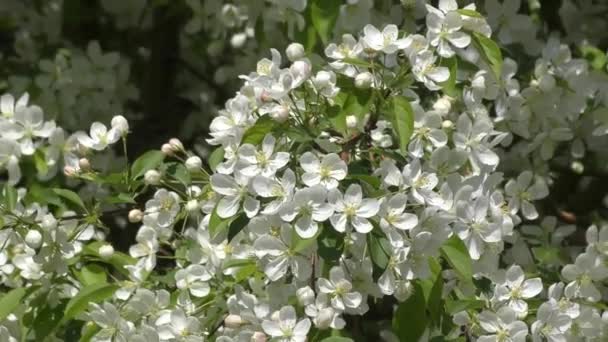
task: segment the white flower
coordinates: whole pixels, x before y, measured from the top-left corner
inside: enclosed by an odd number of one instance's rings
[[[336,60],[330,63],[329,63],[331,67],[337,70],[341,73],[350,77],[354,77],[357,73],[357,68],[349,63],[342,61],[347,58],[356,59],[362,52],[362,47],[352,35],[348,34],[344,34],[342,37],[342,43],[338,45],[334,43],[329,44],[326,48],[325,51],[326,56]]]
[[[392,229],[405,230],[410,230],[418,224],[418,219],[415,214],[404,212],[407,205],[407,196],[403,194],[397,194],[391,197],[383,199],[378,216],[381,218],[380,223],[381,228],[388,230]]]
[[[306,305],[305,310],[306,315],[312,318],[314,324],[317,328],[322,329],[332,328],[333,329],[343,329],[346,323],[340,316],[340,311],[333,308],[330,304],[330,300],[328,295],[324,293],[319,293],[313,303]],[[314,292],[313,297],[314,299]]]
[[[331,190],[328,195],[328,200],[333,206],[335,213],[330,219],[331,223],[337,231],[342,232],[349,231],[353,228],[360,233],[368,233],[374,228],[368,219],[377,214],[379,210],[379,202],[374,199],[363,199],[361,186],[357,184],[351,184],[348,188],[343,196],[338,189]]]
[[[157,224],[161,227],[166,228],[173,224],[176,216],[180,210],[180,197],[175,192],[164,189],[158,189],[154,195],[153,199],[146,202],[145,216]]]
[[[129,252],[132,257],[139,258],[143,258],[143,266],[146,271],[152,271],[156,265],[156,253],[159,248],[159,244],[157,238],[157,234],[155,230],[147,226],[142,226],[139,230],[136,236],[137,244],[131,246]]]
[[[377,52],[381,51],[387,54],[395,53],[397,50],[406,48],[412,42],[406,38],[398,39],[399,32],[397,26],[392,24],[385,26],[381,33],[375,26],[368,24],[363,29],[364,34],[361,41],[365,48]]]
[[[266,198],[274,198],[271,202],[266,203],[262,211],[263,214],[268,215],[276,214],[287,201],[291,200],[293,195],[296,183],[296,178],[294,172],[290,169],[286,169],[281,179],[274,179],[261,176],[256,176],[252,181],[251,186],[256,195]]]
[[[267,258],[268,260],[264,267],[264,272],[271,281],[277,281],[285,276],[289,268],[291,268],[292,273],[297,279],[304,280],[308,279],[312,272],[309,260],[300,254],[294,252],[290,245],[292,241],[292,228],[288,226],[281,226],[277,232],[272,232],[272,235],[266,234],[256,239],[253,245],[255,251],[255,255],[259,258]]]
[[[12,94],[3,94],[0,98],[0,113],[3,117],[11,119],[15,114],[15,113],[20,111],[26,108],[29,100],[29,93],[25,93],[16,101]]]
[[[332,307],[343,312],[346,308],[351,308],[353,309],[359,307],[362,301],[362,297],[360,293],[356,291],[352,291],[352,284],[346,277],[344,271],[341,267],[336,266],[331,268],[330,272],[329,279],[321,278],[317,280],[317,284],[321,293],[329,295],[330,297]]]
[[[538,217],[538,213],[535,207],[531,202],[535,200],[541,199],[547,196],[549,192],[546,183],[539,179],[532,185],[533,175],[531,171],[523,171],[517,178],[517,180],[509,180],[505,186],[505,192],[509,198],[509,208],[512,214],[516,214],[521,209],[523,216],[530,220],[536,219]]]
[[[337,154],[333,153],[324,156],[320,162],[316,155],[310,152],[306,152],[299,158],[300,164],[305,172],[302,176],[302,182],[306,185],[310,187],[320,184],[329,190],[337,188],[339,181],[345,178],[347,174],[347,165]]]
[[[162,342],[163,341],[189,341],[187,342],[203,341],[203,337],[199,336],[200,324],[199,320],[195,317],[187,317],[183,310],[179,308],[164,314],[157,319],[155,323],[158,328],[158,334]]]
[[[433,205],[437,205],[441,203],[441,198],[432,190],[438,185],[438,178],[434,173],[428,172],[423,172],[420,161],[419,159],[414,159],[404,167],[402,174],[404,185],[405,183],[405,188],[410,188],[410,193],[415,202],[421,204],[427,203]]]
[[[457,123],[457,129],[453,135],[454,143],[457,149],[463,150],[470,153],[470,160],[478,166],[480,164],[491,166],[496,166],[499,161],[499,157],[490,147],[487,141],[493,131],[492,124],[487,120],[480,118],[473,123],[467,114],[461,114]]]
[[[435,62],[437,58],[431,51],[424,51],[414,57],[412,71],[416,80],[424,83],[429,90],[438,90],[442,88],[438,83],[446,82],[450,76],[450,70],[446,67],[440,66],[436,66]]]
[[[542,291],[543,287],[542,281],[540,278],[536,278],[525,280],[525,276],[520,266],[514,265],[509,268],[506,273],[504,282],[498,285],[495,289],[494,295],[497,300],[504,302],[520,316],[526,316],[528,309],[528,305],[525,300],[535,297]]]
[[[437,53],[441,56],[447,58],[452,57],[455,53],[451,46],[458,48],[466,48],[471,42],[471,37],[466,33],[460,31],[463,25],[463,21],[460,14],[456,11],[458,8],[455,0],[441,0],[439,3],[439,10],[427,4],[428,13],[426,19],[426,23],[428,28],[427,37],[431,45],[437,47]]]
[[[496,222],[492,222],[488,215],[489,201],[487,197],[483,196],[475,200],[475,203],[463,202],[456,203],[456,210],[459,220],[454,225],[454,229],[458,235],[465,243],[473,260],[479,260],[485,249],[486,243],[495,243],[501,241],[502,236],[500,223]]]
[[[334,72],[321,70],[312,78],[312,82],[317,92],[327,98],[332,98],[338,94],[340,88],[336,87],[336,76]]]
[[[226,218],[234,216],[239,210],[241,205],[241,201],[243,201],[243,208],[248,217],[253,217],[258,211],[260,206],[259,202],[249,195],[249,178],[239,173],[235,173],[235,178],[222,174],[215,174],[211,176],[211,186],[214,191],[223,196],[219,201],[216,208],[217,214],[222,218]]]
[[[116,128],[111,128],[109,131],[106,126],[99,122],[94,122],[91,126],[90,130],[89,135],[83,132],[79,132],[75,133],[79,143],[86,147],[99,151],[104,150],[109,145],[113,144],[119,140],[121,136],[121,132]]]
[[[608,277],[608,267],[606,267],[601,257],[593,253],[584,253],[577,256],[574,264],[569,264],[564,267],[561,272],[563,277],[569,282],[565,289],[565,293],[572,297],[584,298],[585,300],[596,301],[601,300],[602,296],[600,292],[593,281],[601,282]]]
[[[54,121],[45,122],[43,112],[41,108],[37,106],[28,106],[20,109],[14,113],[13,120],[4,122],[0,121],[0,136],[14,140],[19,141],[22,155],[32,155],[35,151],[36,147],[33,140],[35,138],[49,138],[56,128]]]
[[[256,147],[250,144],[245,144],[240,147],[238,151],[238,160],[236,168],[237,171],[248,177],[252,177],[260,174],[267,177],[274,176],[274,174],[288,163],[290,156],[288,152],[280,152],[274,153],[276,140],[272,135],[268,134],[263,140],[261,150],[257,150]]]
[[[14,185],[20,181],[21,177],[21,170],[19,164],[19,158],[21,154],[21,150],[15,141],[10,139],[0,138],[0,170],[7,170],[9,177],[8,182],[10,185]]]
[[[538,309],[536,316],[537,320],[531,325],[531,331],[534,342],[548,341],[551,342],[562,342],[566,341],[564,334],[570,329],[572,322],[569,316],[559,311],[558,304],[555,302],[544,302]]]
[[[125,117],[121,115],[117,115],[112,118],[111,123],[112,128],[116,130],[120,133],[121,136],[124,136],[128,134],[129,130],[129,125],[127,120]]]
[[[322,186],[318,185],[313,187],[299,190],[295,193],[293,199],[290,203],[286,203],[280,210],[280,215],[283,220],[287,222],[292,222],[295,218],[295,229],[299,236],[306,239],[315,236],[319,228],[317,223],[327,220],[333,213],[333,209],[331,205],[326,202],[326,191]]]
[[[262,323],[262,327],[265,333],[273,337],[273,340],[279,342],[302,342],[306,341],[308,331],[310,330],[311,324],[310,320],[307,318],[297,321],[297,318],[295,310],[292,306],[285,306],[280,309],[277,319],[269,320],[264,320]]]
[[[507,342],[525,342],[528,334],[528,326],[522,321],[517,320],[516,312],[508,307],[502,307],[495,313],[488,311],[483,311],[478,317],[480,326],[484,329],[487,334],[481,336],[476,340],[479,342],[494,342],[498,341]]]
[[[210,285],[206,282],[212,278],[212,276],[206,268],[200,265],[189,265],[187,268],[178,270],[175,274],[176,285],[179,290],[188,290],[194,297],[203,297],[209,294],[210,290]]]

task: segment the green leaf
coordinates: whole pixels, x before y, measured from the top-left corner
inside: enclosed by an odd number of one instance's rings
[[[337,232],[334,228],[329,228],[322,231],[318,238],[318,254],[329,266],[337,265],[340,257],[344,248],[344,242],[345,238],[344,234]]]
[[[485,307],[485,303],[481,300],[471,299],[467,299],[463,300],[450,300],[446,301],[445,309],[448,314],[453,315],[459,312],[467,310],[476,309],[481,309]]]
[[[110,284],[103,283],[99,284],[93,284],[82,288],[78,294],[69,301],[66,307],[62,321],[64,323],[73,319],[88,308],[89,303],[100,303],[113,295],[116,290],[120,288],[120,286],[116,284]]]
[[[2,321],[10,314],[14,312],[17,307],[23,302],[24,298],[30,294],[37,289],[37,287],[23,288],[25,287],[20,287],[12,290],[3,295],[0,299],[0,321]]]
[[[361,59],[355,58],[344,58],[342,61],[348,64],[365,68],[372,68],[372,64],[371,63]]]
[[[414,342],[418,341],[425,331],[428,323],[428,318],[426,314],[426,303],[423,291],[420,285],[416,282],[413,283],[413,294],[405,301],[399,304],[392,321],[392,326],[400,341],[409,341]]]
[[[474,44],[480,53],[483,59],[489,64],[498,80],[501,80],[503,59],[502,54],[498,45],[491,39],[477,32],[473,32],[472,35]]]
[[[116,195],[108,197],[104,199],[105,202],[111,204],[135,204],[137,203],[134,199],[132,195],[127,193],[120,193]]]
[[[86,211],[86,207],[81,198],[78,194],[70,190],[57,188],[53,188],[53,192],[64,199]]]
[[[314,244],[319,236],[327,229],[320,225],[316,233],[313,237],[305,239],[299,236],[295,230],[292,233],[291,240],[292,251],[297,253],[302,251],[308,248]]]
[[[4,199],[4,204],[8,210],[9,211],[13,211],[15,208],[17,204],[18,200],[18,194],[17,190],[13,187],[7,184],[5,184],[3,193]]]
[[[142,176],[149,170],[155,169],[161,165],[165,157],[165,156],[161,151],[157,150],[152,150],[146,152],[137,159],[133,164],[131,168],[131,176],[134,180]]]
[[[414,117],[412,107],[406,97],[402,96],[394,96],[389,99],[388,105],[389,116],[397,133],[399,142],[400,151],[403,155],[407,155],[407,146],[413,132],[414,126]]]
[[[268,115],[264,115],[257,120],[254,125],[246,130],[243,136],[242,140],[242,144],[248,143],[254,145],[259,145],[263,141],[264,137],[272,131],[276,126],[277,122]]]
[[[228,230],[228,241],[230,241],[249,223],[249,219],[245,213],[242,213],[236,217],[230,224]]]
[[[367,234],[368,240],[368,244],[370,251],[370,255],[373,263],[381,269],[386,269],[387,266],[390,259],[391,251],[390,243],[383,233],[382,234],[379,230],[375,230]]]
[[[174,179],[178,181],[185,186],[187,186],[191,184],[191,178],[190,174],[184,165],[180,163],[172,163],[168,166],[167,170],[167,174]]]
[[[347,175],[347,179],[350,179],[362,181],[370,185],[375,189],[379,189],[381,185],[381,180],[377,177],[371,175],[359,174],[352,174],[348,176]]]
[[[332,336],[330,337],[325,338],[320,342],[353,342],[354,340],[350,338],[337,336]]]
[[[34,154],[33,157],[36,169],[39,173],[39,174],[46,175],[48,172],[48,165],[46,161],[45,155],[43,151],[39,149],[37,149]]]
[[[332,127],[347,137],[348,131],[346,124],[346,117],[352,115],[356,116],[361,121],[369,111],[372,98],[370,90],[358,89],[354,88],[347,93],[338,94],[336,98],[336,103],[338,106],[334,106],[335,115],[329,117]],[[339,109],[336,109],[339,105]]]
[[[225,151],[223,147],[219,147],[214,150],[209,156],[208,161],[209,166],[214,173],[216,170],[217,165],[219,165],[224,159],[224,155]]]
[[[96,257],[98,262],[102,262],[111,265],[118,271],[125,275],[129,275],[128,271],[127,271],[124,266],[136,264],[136,260],[130,256],[124,253],[117,251],[115,251],[111,257],[107,259],[100,257],[99,252],[99,248],[106,242],[96,241],[86,245],[83,249],[83,254]]]
[[[210,218],[209,225],[209,233],[211,238],[215,237],[221,232],[229,228],[229,226],[232,221],[236,216],[236,215],[232,217],[228,218],[221,218],[217,213],[217,207],[213,212]]]
[[[225,262],[223,264],[223,269],[226,270],[230,268],[238,267],[242,267],[256,264],[256,261],[251,259],[232,259]]]
[[[258,271],[258,269],[257,265],[253,264],[254,265],[249,265],[241,267],[236,273],[235,272],[234,278],[236,282],[241,282],[248,279]]]
[[[91,263],[84,266],[79,270],[75,271],[76,276],[81,283],[86,286],[89,285],[101,283],[107,283],[107,270],[103,267],[95,263]]]
[[[468,282],[472,281],[472,262],[467,248],[461,239],[454,235],[453,235],[441,246],[441,254],[462,279],[463,280]]]
[[[593,69],[598,70],[603,70],[608,62],[608,55],[603,51],[594,46],[589,45],[585,44],[580,47],[580,51],[585,58],[590,64]]]
[[[458,9],[457,12],[462,15],[477,18],[483,18],[483,15],[482,15],[478,12],[474,10],[466,9]]]
[[[330,36],[334,27],[339,14],[340,7],[342,3],[341,1],[333,0],[312,0],[311,5],[311,17],[313,26],[319,35],[324,45],[328,44]]]
[[[52,308],[51,309],[50,305],[45,305],[41,310],[37,312],[36,317],[34,321],[31,325],[33,329],[36,342],[37,341],[43,341],[54,331],[61,321],[66,304],[66,302],[64,302]]]
[[[455,98],[459,95],[458,90],[456,86],[457,68],[457,57],[450,57],[452,58],[442,59],[441,65],[448,68],[450,73],[450,76],[448,80],[440,84],[442,87],[444,92],[448,95]]]

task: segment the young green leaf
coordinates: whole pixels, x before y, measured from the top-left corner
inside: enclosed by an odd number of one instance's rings
[[[495,75],[498,80],[501,80],[503,59],[502,54],[498,45],[491,39],[477,32],[472,33],[473,38],[473,42],[476,47],[484,60],[488,63]]]
[[[100,283],[107,283],[107,270],[103,267],[98,264],[93,263],[85,265],[80,269],[74,272],[78,280],[84,285],[90,285]]]
[[[224,159],[224,155],[225,151],[223,147],[218,147],[209,155],[208,162],[210,169],[215,172],[217,165],[219,165]]]
[[[248,128],[245,132],[242,139],[242,144],[249,143],[249,144],[258,145],[262,142],[265,136],[269,133],[276,127],[277,123],[276,121],[272,119],[268,114],[259,118],[252,127]]]
[[[428,318],[426,314],[426,303],[423,291],[420,285],[416,282],[414,282],[413,293],[408,299],[399,305],[393,317],[392,326],[400,341],[410,341],[414,342],[419,340],[424,333],[428,324]]]
[[[464,281],[472,281],[472,262],[467,248],[461,239],[454,235],[453,235],[441,246],[441,253],[442,255],[450,265]]]
[[[444,92],[448,95],[452,97],[458,97],[458,91],[456,85],[456,80],[458,63],[456,57],[450,57],[452,58],[443,59],[441,65],[448,68],[450,73],[449,79],[441,84]]]
[[[75,205],[86,211],[86,207],[81,198],[78,194],[70,190],[57,188],[54,188],[53,191],[56,194],[70,202],[70,203]]]
[[[66,307],[62,321],[64,323],[74,319],[79,314],[85,311],[88,307],[89,303],[100,303],[114,294],[115,291],[121,287],[116,284],[99,283],[87,286],[81,289],[79,293],[69,301]]]
[[[406,97],[402,96],[394,96],[389,99],[388,113],[387,113],[392,122],[398,136],[400,151],[403,155],[407,155],[407,146],[413,132],[414,124],[414,117],[412,108]]]
[[[145,153],[136,160],[133,164],[131,168],[131,176],[134,180],[142,176],[149,170],[154,169],[161,165],[163,161],[165,156],[161,151],[157,150],[152,150]]]
[[[26,297],[38,288],[36,287],[25,288],[23,287],[18,287],[4,294],[0,299],[0,321],[3,321],[7,316],[15,311]]]
[[[311,14],[312,24],[320,37],[324,45],[328,44],[330,36],[334,27],[339,14],[341,3],[340,1],[328,0],[312,0],[311,5]]]
[[[4,204],[8,211],[13,211],[15,208],[17,204],[18,200],[18,195],[17,190],[13,187],[7,184],[5,184],[3,193],[4,199]]]
[[[230,241],[249,223],[249,219],[245,213],[242,213],[236,217],[230,224],[228,230],[228,241]]]

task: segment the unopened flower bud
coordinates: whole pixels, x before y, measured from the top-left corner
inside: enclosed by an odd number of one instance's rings
[[[169,141],[169,144],[173,150],[173,151],[177,152],[185,150],[184,149],[184,147],[182,143],[179,139],[175,138],[171,138]]]
[[[453,122],[449,120],[444,120],[442,123],[442,128],[445,129],[451,129],[453,126]]]
[[[270,114],[272,118],[276,121],[280,123],[285,122],[289,117],[289,109],[285,106],[280,105],[282,106],[277,106],[272,110]]]
[[[255,342],[265,342],[267,341],[267,337],[264,333],[257,331],[255,332],[254,332],[251,338],[252,341]]]
[[[114,253],[114,249],[112,245],[108,244],[104,244],[106,245],[101,246],[98,251],[99,254],[102,259],[107,259],[111,258]]]
[[[40,247],[42,242],[42,234],[37,230],[34,229],[29,231],[28,232],[25,237],[25,241],[28,246],[33,249],[36,249]]]
[[[125,117],[121,115],[117,115],[112,118],[111,123],[112,128],[113,128],[120,132],[121,135],[124,136],[128,134],[129,129],[129,125],[127,120]]]
[[[186,203],[186,207],[185,207],[188,212],[192,212],[198,210],[199,206],[199,202],[195,199],[191,199]]]
[[[129,222],[133,223],[137,223],[142,221],[143,217],[143,213],[141,210],[137,209],[132,209],[128,214],[128,218]]]
[[[199,171],[202,167],[202,161],[200,157],[196,156],[191,156],[186,160],[185,165],[187,170],[191,172],[195,172]]]
[[[357,127],[358,121],[357,117],[353,115],[350,115],[346,117],[346,124],[349,129],[353,129]]]
[[[356,87],[359,88],[364,89],[368,88],[372,85],[373,79],[373,75],[369,72],[363,72],[358,74],[355,78],[354,82]]]
[[[299,78],[304,79],[309,79],[312,68],[308,61],[302,60],[298,60],[293,63],[290,67],[290,71]]]
[[[246,43],[247,37],[246,33],[241,32],[241,33],[234,34],[231,38],[230,43],[233,48],[237,49],[243,47],[244,44]]]
[[[581,174],[584,172],[584,167],[583,163],[577,160],[578,161],[573,161],[570,166],[572,171],[575,173],[580,175]]]
[[[81,170],[87,172],[91,170],[91,168],[90,161],[86,158],[82,158],[80,159],[79,160],[79,166]]]
[[[166,156],[170,156],[174,154],[173,148],[167,143],[166,143],[161,146],[161,152]]]
[[[286,54],[288,59],[293,62],[302,58],[305,56],[305,50],[303,45],[299,43],[292,43],[287,47],[286,52]]]
[[[161,177],[160,173],[158,171],[154,170],[148,170],[144,175],[144,182],[148,185],[157,185],[160,183]]]
[[[74,167],[67,165],[64,168],[64,175],[67,177],[73,177],[77,176],[78,172]]]
[[[241,318],[241,316],[233,314],[229,314],[224,320],[224,323],[225,327],[235,329],[239,327],[246,322]]]
[[[313,304],[315,300],[315,294],[313,290],[308,286],[299,289],[296,291],[296,295],[299,302],[302,306],[307,306],[305,305]]]

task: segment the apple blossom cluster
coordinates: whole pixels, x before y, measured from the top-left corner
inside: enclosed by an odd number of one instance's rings
[[[577,55],[556,35],[544,42],[524,32],[537,32],[531,18],[517,14],[517,5],[487,1],[488,22],[473,4],[460,8],[455,0],[440,0],[437,7],[424,5],[424,24],[406,33],[394,24],[376,26],[369,24],[326,45],[321,58],[297,42],[258,61],[255,71],[241,76],[244,84],[212,121],[208,143],[217,147],[205,162],[174,138],[116,172],[93,160],[122,142],[125,156],[129,125],[122,115],[69,135],[44,117],[41,107],[28,104],[28,95],[0,97],[0,170],[9,175],[0,200],[0,284],[9,290],[0,300],[0,337],[10,342],[76,333],[83,341],[347,341],[356,339],[361,325],[386,341],[425,341],[440,337],[447,341],[601,341],[608,338],[608,226],[600,221],[586,229],[585,243],[577,243],[577,227],[560,222],[545,205],[553,184],[551,172],[556,157],[580,162],[587,153],[604,154],[608,145],[608,74]],[[504,45],[519,43],[533,58],[527,66],[503,55],[493,35]],[[134,238],[123,248],[116,237],[133,230]],[[300,6],[307,2],[276,2]],[[505,19],[495,15],[501,5]]]

